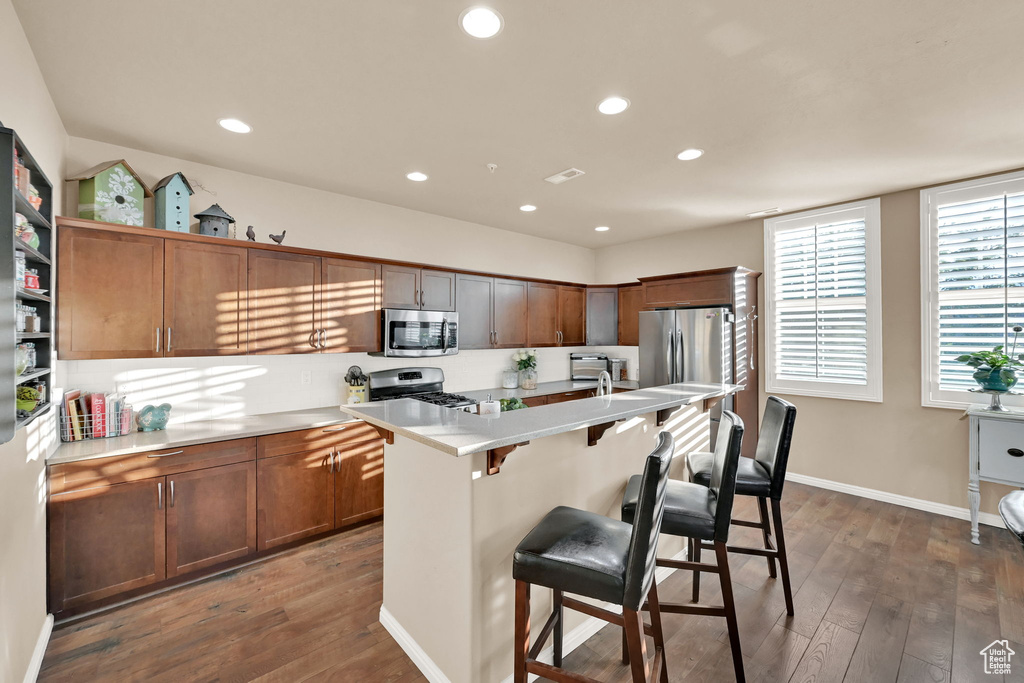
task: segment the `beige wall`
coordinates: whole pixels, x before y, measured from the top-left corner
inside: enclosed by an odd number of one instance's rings
[[[23,681],[45,619],[45,553],[44,460],[47,450],[53,448],[53,421],[39,420],[28,428],[18,432],[12,441],[0,447],[0,681]],[[65,172],[63,163],[67,137],[10,1],[0,0],[0,71],[6,80],[0,91],[0,118],[4,125],[17,131],[52,181],[57,182]],[[60,205],[58,184],[54,206]]]
[[[243,239],[247,225],[253,224],[259,242],[271,243],[266,235],[287,229],[286,245],[532,277],[593,282],[595,253],[590,249],[291,184],[76,137],[69,138],[67,167],[72,175],[102,162],[123,158],[151,185],[172,172],[183,171],[197,192],[191,199],[191,214],[205,209],[216,202],[237,220],[238,236]],[[76,215],[77,196],[75,188],[69,185],[66,215]],[[147,209],[147,225],[153,225],[151,205]]]
[[[796,396],[785,396],[799,407],[790,471],[801,474],[959,507],[967,508],[968,434],[967,421],[959,421],[960,411],[921,407],[920,252],[919,190],[912,190],[885,195],[881,198],[884,403],[877,403]],[[598,250],[596,260],[602,279],[614,282],[645,276],[739,264],[762,272],[764,268],[763,220],[747,220],[736,224],[688,232]],[[995,513],[998,499],[1010,489],[999,485],[982,483],[982,511]],[[760,358],[764,367],[764,330],[762,326]],[[759,309],[764,311],[762,290]]]

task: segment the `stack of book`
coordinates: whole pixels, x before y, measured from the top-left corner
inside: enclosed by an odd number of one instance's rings
[[[61,440],[66,442],[118,436],[130,433],[132,425],[132,408],[121,395],[114,393],[92,393],[79,390],[65,392],[61,403],[60,426]]]

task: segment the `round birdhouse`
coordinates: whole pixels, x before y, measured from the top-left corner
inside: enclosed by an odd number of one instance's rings
[[[193,215],[200,220],[200,234],[210,236],[229,237],[229,226],[236,221],[220,207],[219,204],[215,204],[204,211]]]

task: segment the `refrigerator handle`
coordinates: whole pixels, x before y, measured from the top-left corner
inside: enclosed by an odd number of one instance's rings
[[[668,336],[667,354],[668,384],[675,383],[675,353],[674,334],[670,329]]]
[[[676,350],[675,348],[676,358],[675,364],[676,372],[676,382],[681,382],[685,381],[684,366],[684,351],[683,347],[684,341],[682,330],[677,330]]]

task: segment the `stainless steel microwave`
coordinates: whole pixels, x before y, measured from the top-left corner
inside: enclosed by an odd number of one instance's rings
[[[425,357],[454,355],[458,353],[458,312],[449,312],[391,309],[384,309],[382,313],[383,323],[383,355],[389,357]]]

